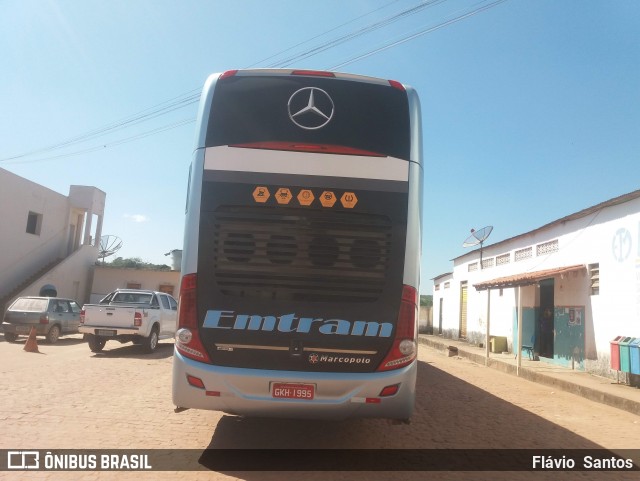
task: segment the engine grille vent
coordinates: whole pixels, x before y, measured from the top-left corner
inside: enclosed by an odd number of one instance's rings
[[[368,302],[377,300],[382,293],[389,266],[391,247],[391,220],[386,216],[347,212],[261,207],[223,207],[216,209],[213,221],[214,238],[213,251],[214,275],[217,285],[224,294],[244,298],[255,298],[275,300],[329,301]]]

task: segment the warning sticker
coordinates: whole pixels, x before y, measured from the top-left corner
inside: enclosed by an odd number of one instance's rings
[[[299,204],[303,206],[309,206],[314,201],[315,197],[312,191],[307,189],[302,189],[299,193],[297,197]]]
[[[337,199],[335,195],[332,191],[325,191],[321,194],[320,199],[320,201],[323,207],[331,207],[336,203]]]
[[[290,189],[286,188],[279,188],[275,194],[276,201],[280,204],[287,204],[291,201],[292,197],[293,197],[291,192]]]
[[[270,197],[270,193],[267,187],[261,186],[257,186],[259,187],[256,187],[252,194],[255,201],[259,203],[265,203],[268,199]]]
[[[346,208],[350,209],[354,207],[358,201],[357,196],[352,192],[345,192],[342,196],[340,200],[344,208]]]

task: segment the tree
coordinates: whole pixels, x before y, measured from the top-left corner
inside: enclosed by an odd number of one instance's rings
[[[131,268],[140,269],[155,270],[166,271],[171,270],[171,267],[165,264],[154,264],[143,261],[141,258],[137,257],[132,258],[128,258],[116,257],[112,262],[104,264],[106,267],[123,268]]]
[[[433,296],[431,295],[420,295],[420,306],[432,307],[433,305]]]

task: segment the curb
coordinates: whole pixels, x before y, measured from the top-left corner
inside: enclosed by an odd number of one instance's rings
[[[419,335],[418,342],[427,346],[443,352],[455,350],[457,356],[467,359],[477,364],[483,365],[524,379],[578,395],[586,399],[629,412],[636,415],[640,415],[640,402],[628,399],[590,387],[581,385],[540,373],[528,368],[521,367],[519,377],[517,367],[495,359],[490,358],[488,364],[484,356],[465,350],[459,346],[449,346],[443,338],[441,343]]]

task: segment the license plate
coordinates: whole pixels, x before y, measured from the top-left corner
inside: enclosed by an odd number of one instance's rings
[[[101,336],[108,337],[112,337],[116,335],[116,331],[114,330],[107,330],[100,329],[96,330],[96,335]]]
[[[310,384],[275,383],[272,384],[272,397],[277,398],[295,399],[312,400],[314,397],[314,385]]]
[[[31,326],[19,325],[15,327],[15,329],[17,333],[20,333],[29,334],[31,330]]]

